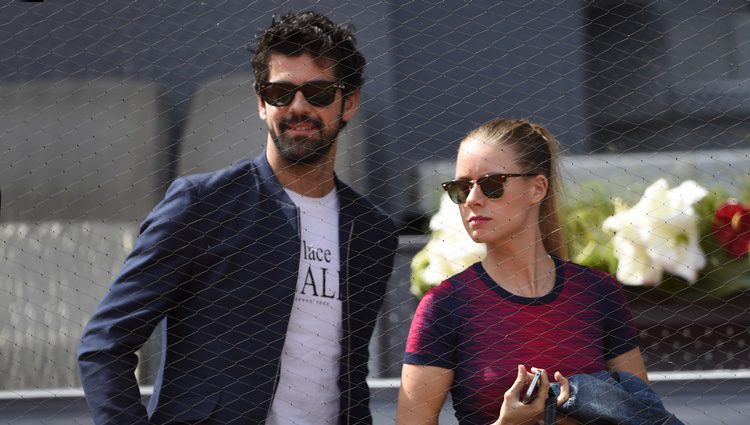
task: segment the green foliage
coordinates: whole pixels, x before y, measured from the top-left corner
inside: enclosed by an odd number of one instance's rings
[[[434,285],[424,280],[422,271],[428,267],[430,260],[427,250],[422,249],[412,258],[411,267],[410,292],[418,298],[421,299],[424,295],[432,286]]]
[[[750,289],[750,262],[748,257],[736,258],[723,249],[714,235],[712,225],[714,218],[715,211],[732,196],[721,187],[714,187],[706,197],[693,206],[699,219],[699,231],[702,237],[700,242],[701,247],[707,258],[707,265],[701,272],[699,280],[694,284],[690,286],[676,279],[665,280],[664,285],[665,289],[681,293],[685,297],[690,299],[707,298],[726,298],[742,290]],[[742,202],[748,203],[741,199],[750,199],[750,179],[737,197]]]
[[[568,254],[571,260],[579,264],[596,268],[614,274],[616,270],[617,260],[614,255],[611,239],[611,234],[602,229],[602,224],[606,218],[614,214],[614,205],[609,197],[604,195],[602,191],[595,188],[583,191],[572,201],[566,202],[561,209],[561,225],[565,233]]]
[[[653,297],[676,296],[693,301],[699,301],[703,299],[726,299],[740,291],[750,290],[750,261],[748,257],[737,259],[724,250],[714,236],[712,225],[715,211],[732,197],[727,191],[720,187],[715,187],[709,191],[708,195],[693,206],[699,221],[700,245],[707,258],[707,265],[701,272],[697,281],[692,285],[678,277],[666,274],[658,288],[630,286],[627,290],[641,297]],[[617,263],[612,244],[612,234],[602,229],[602,224],[606,218],[615,213],[615,206],[612,199],[604,191],[592,186],[585,187],[575,198],[566,202],[561,209],[561,224],[565,232],[569,258],[574,262],[602,270],[612,274],[616,273]],[[742,202],[750,205],[750,178],[735,197]]]

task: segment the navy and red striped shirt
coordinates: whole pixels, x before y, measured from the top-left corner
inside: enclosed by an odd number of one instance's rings
[[[555,283],[551,292],[539,298],[529,298],[512,294],[493,281],[479,262],[428,291],[420,303],[411,326],[406,348],[405,363],[435,366],[453,370],[455,375],[451,393],[457,418],[461,424],[486,424],[497,420],[504,393],[514,383],[518,364],[546,369],[552,374],[558,370],[566,376],[606,370],[606,361],[638,346],[638,332],[634,326],[625,295],[619,283],[609,274],[552,257],[556,265]]]

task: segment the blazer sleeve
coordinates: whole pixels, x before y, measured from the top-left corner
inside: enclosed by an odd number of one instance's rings
[[[196,224],[200,219],[188,179],[178,179],[169,189],[165,197],[146,218],[133,250],[127,258],[120,272],[83,331],[77,355],[82,384],[95,424],[148,424],[147,413],[142,403],[135,372],[138,361],[136,351],[145,343],[156,326],[170,309],[178,305],[183,297],[183,283],[190,279],[190,260],[194,257],[199,234]]]

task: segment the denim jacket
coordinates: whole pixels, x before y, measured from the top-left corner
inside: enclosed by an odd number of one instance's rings
[[[659,425],[684,425],[681,421],[665,409],[658,394],[648,385],[639,378],[626,372],[606,371],[592,374],[586,374],[574,375],[569,378],[570,386],[570,398],[557,410],[580,422],[588,424]],[[560,385],[554,382],[551,386],[550,397],[560,395]],[[547,423],[555,423],[548,415],[546,419]]]

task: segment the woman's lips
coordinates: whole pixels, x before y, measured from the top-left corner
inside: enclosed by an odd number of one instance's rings
[[[468,218],[468,224],[471,226],[477,226],[487,222],[490,221],[490,218],[485,216],[475,215]]]

